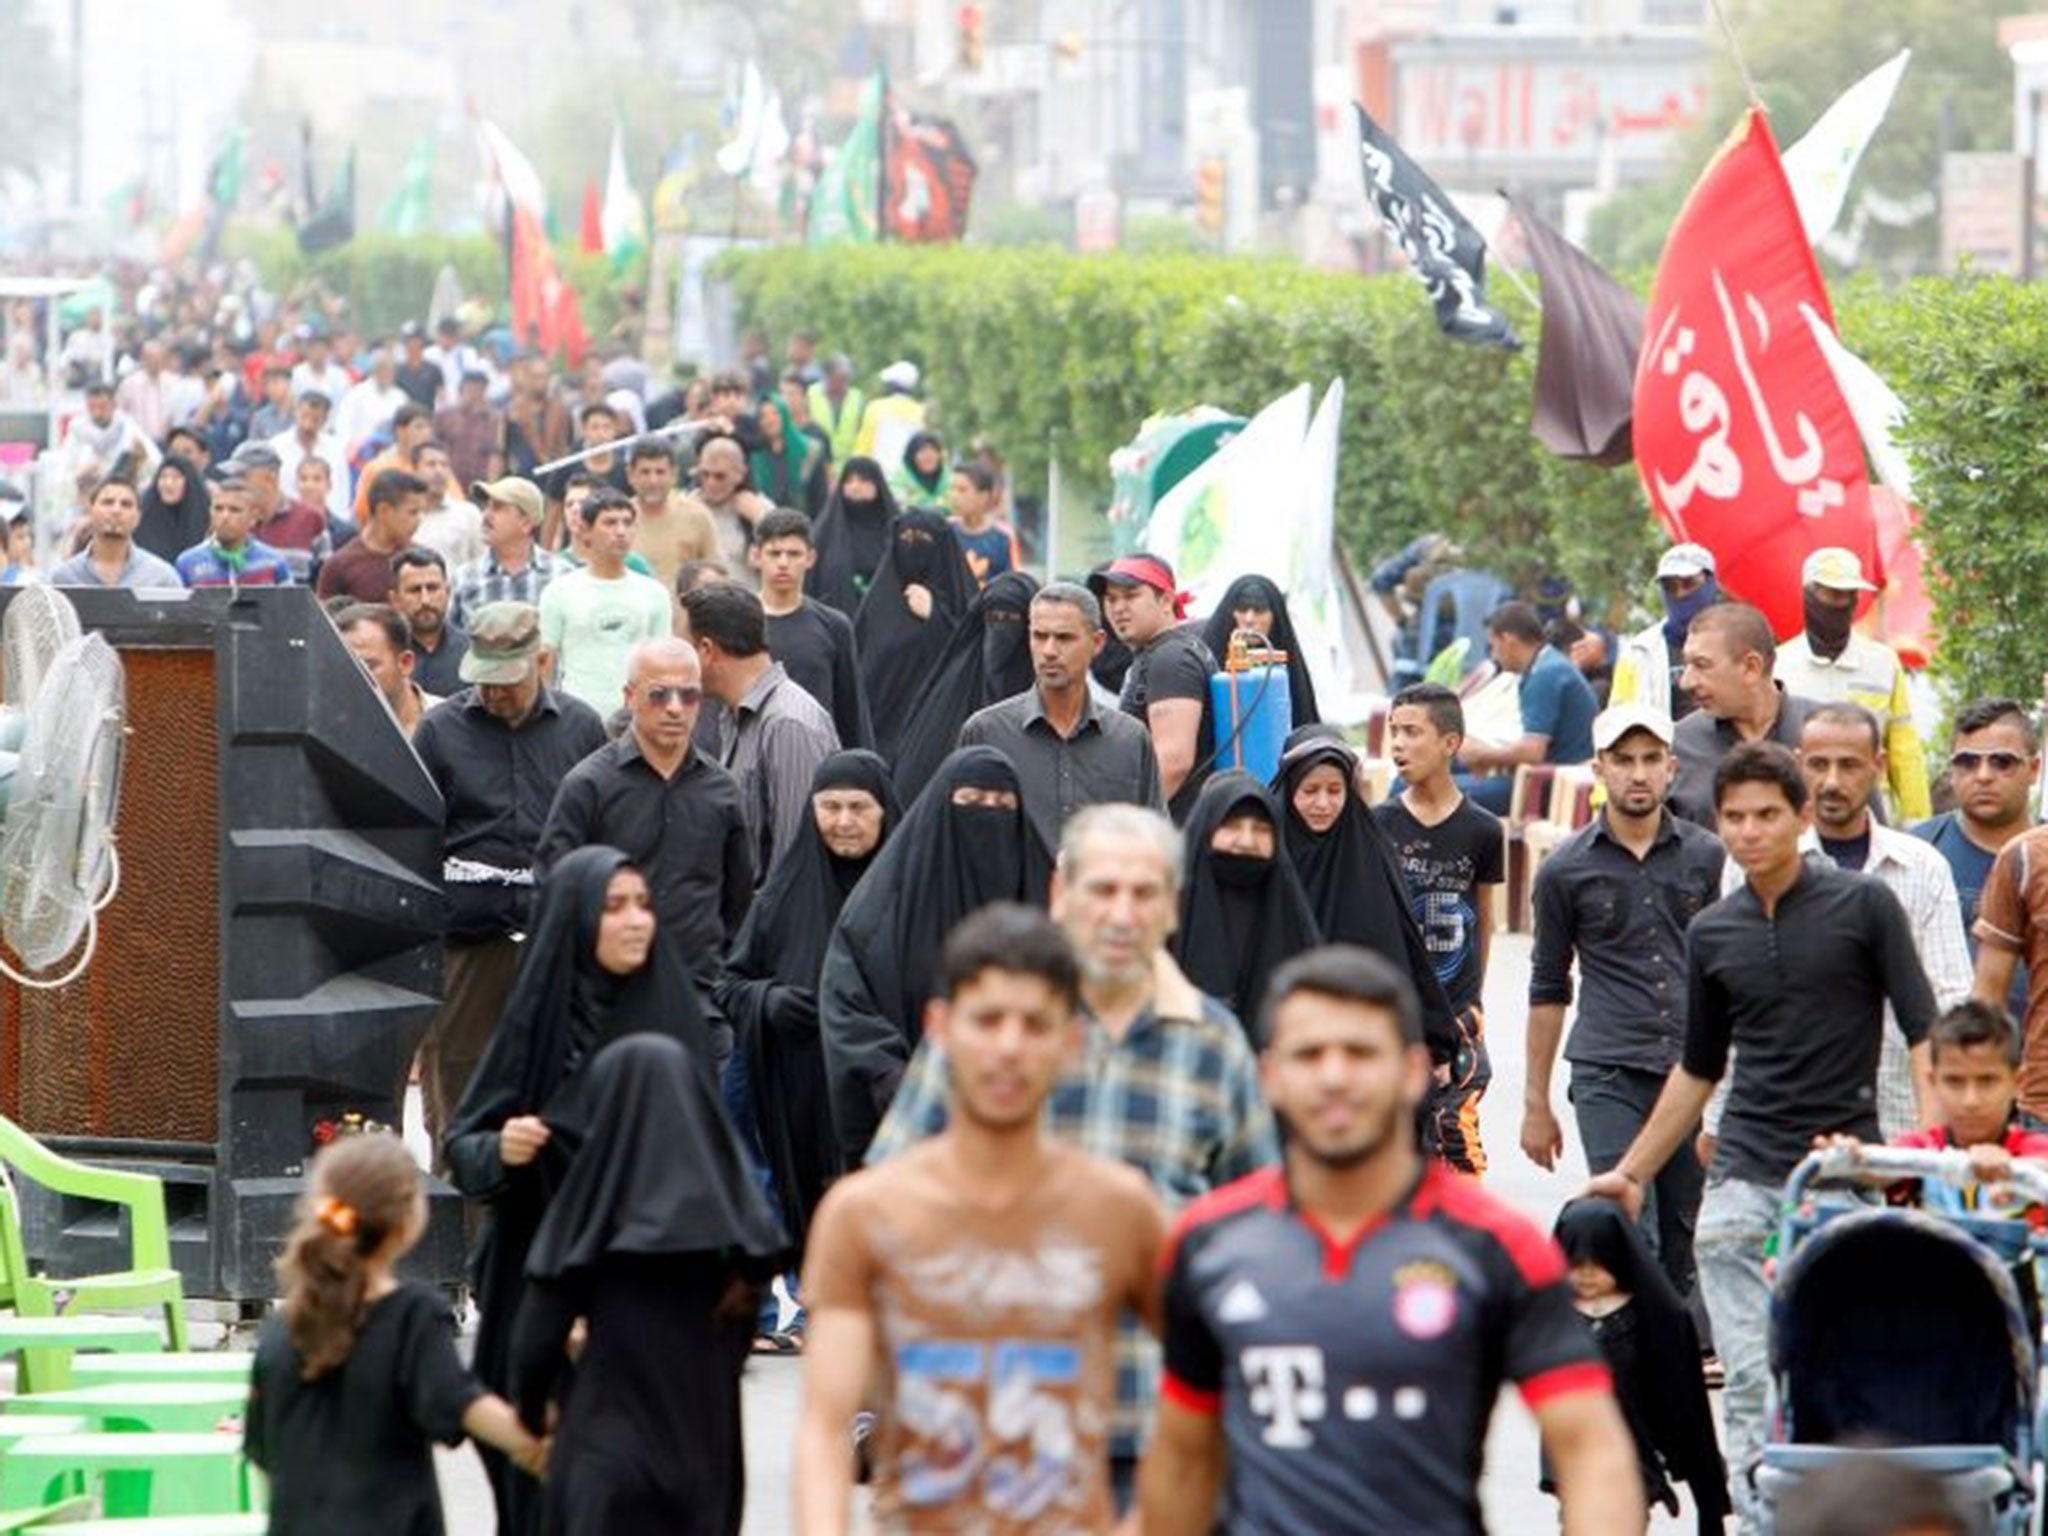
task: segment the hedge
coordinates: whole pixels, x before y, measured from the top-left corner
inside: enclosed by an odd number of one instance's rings
[[[716,270],[732,286],[743,320],[778,338],[806,325],[868,372],[901,355],[917,362],[952,434],[985,433],[1004,450],[1023,488],[1043,489],[1050,455],[1106,503],[1109,456],[1149,413],[1205,403],[1247,413],[1298,382],[1347,381],[1339,482],[1339,537],[1367,565],[1424,529],[1444,530],[1525,591],[1542,575],[1564,574],[1599,612],[1643,611],[1656,552],[1663,544],[1632,469],[1602,470],[1564,462],[1541,450],[1527,430],[1539,317],[1511,290],[1496,294],[1530,345],[1514,355],[1445,342],[1422,293],[1405,274],[1362,279],[1280,263],[1177,256],[1076,257],[1056,251],[889,247],[818,252],[789,248],[729,254]],[[2048,524],[2038,486],[2048,449],[2048,290],[1967,276],[1886,289],[1851,282],[1834,296],[1842,333],[1905,400],[1938,633],[1936,668],[1954,698],[1996,692],[2039,698],[2048,642]]]

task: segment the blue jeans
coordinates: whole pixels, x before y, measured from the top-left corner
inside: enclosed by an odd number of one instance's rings
[[[1574,1061],[1570,1066],[1569,1096],[1590,1173],[1604,1173],[1616,1165],[1646,1121],[1667,1079],[1665,1074],[1642,1069]],[[1640,1227],[1679,1296],[1690,1297],[1695,1285],[1694,1237],[1705,1177],[1693,1150],[1692,1133],[1645,1189]]]
[[[1699,1282],[1713,1325],[1717,1348],[1727,1372],[1723,1397],[1723,1446],[1739,1529],[1746,1536],[1759,1530],[1759,1507],[1750,1479],[1766,1438],[1766,1401],[1769,1378],[1768,1345],[1771,1285],[1764,1272],[1764,1249],[1777,1228],[1781,1194],[1779,1187],[1723,1177],[1707,1184],[1701,1203],[1696,1238]]]

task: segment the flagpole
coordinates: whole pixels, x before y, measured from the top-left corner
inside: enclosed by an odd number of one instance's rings
[[[889,137],[892,129],[891,90],[887,69],[885,65],[878,67],[881,85],[877,132],[876,239],[877,245],[887,243],[889,222],[888,199]]]
[[[1543,305],[1537,293],[1518,270],[1502,256],[1497,248],[1489,248],[1489,253],[1503,274],[1540,316],[1543,312]]]
[[[1736,33],[1721,0],[1710,0],[1711,7],[1726,38],[1733,58],[1750,104],[1761,112],[1763,106],[1755,84],[1744,59]]]

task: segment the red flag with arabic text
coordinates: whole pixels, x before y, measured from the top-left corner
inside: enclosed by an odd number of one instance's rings
[[[1829,364],[1800,311],[1804,304],[1833,325],[1832,311],[1766,118],[1752,107],[1719,150],[1678,215],[1659,264],[1633,387],[1634,460],[1655,512],[1674,541],[1698,542],[1714,552],[1722,587],[1763,610],[1782,639],[1803,629],[1800,567],[1811,550],[1834,545],[1852,550],[1877,582],[1883,579],[1861,438]]]

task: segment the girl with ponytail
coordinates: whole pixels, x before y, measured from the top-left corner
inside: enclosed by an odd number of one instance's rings
[[[317,1156],[299,1220],[276,1264],[283,1290],[282,1307],[266,1319],[257,1345],[246,1431],[246,1452],[270,1477],[270,1529],[274,1536],[313,1531],[325,1536],[439,1536],[444,1530],[431,1446],[475,1436],[537,1475],[544,1461],[545,1445],[526,1431],[508,1403],[479,1385],[458,1359],[451,1309],[435,1291],[398,1282],[393,1268],[423,1235],[427,1213],[418,1171],[405,1144],[393,1135],[369,1134],[340,1139]]]

